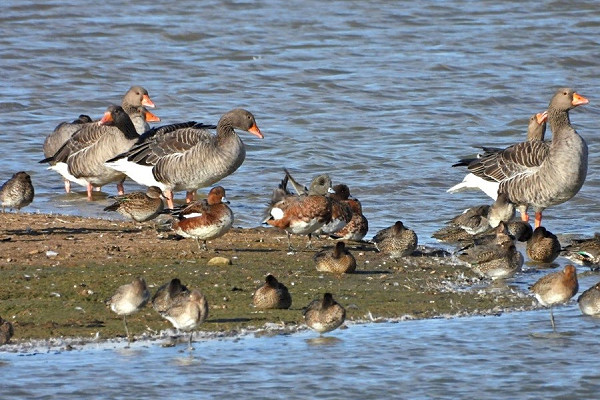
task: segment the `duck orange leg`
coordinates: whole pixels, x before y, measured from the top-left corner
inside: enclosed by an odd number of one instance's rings
[[[542,216],[542,212],[536,212],[535,215],[535,228],[537,228],[541,226]]]

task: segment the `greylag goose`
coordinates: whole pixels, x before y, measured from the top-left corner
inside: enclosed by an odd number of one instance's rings
[[[138,277],[128,284],[123,285],[118,288],[115,293],[107,302],[110,307],[110,309],[118,315],[122,315],[128,342],[130,342],[130,338],[126,320],[126,316],[136,312],[146,305],[150,297],[150,295],[144,278]]]
[[[253,296],[253,304],[256,308],[263,309],[288,309],[292,303],[292,299],[287,287],[276,279],[273,275],[269,274],[266,278],[264,284],[256,290]]]
[[[200,324],[205,321],[209,313],[209,306],[205,296],[199,290],[195,289],[186,295],[180,295],[175,298],[172,305],[165,311],[161,313],[161,316],[169,321],[177,330],[184,331],[190,331],[188,346],[188,350],[193,350],[192,344],[193,336],[193,330]]]
[[[161,119],[151,113],[144,115],[139,113],[138,108],[143,106],[153,108],[155,107],[146,89],[140,86],[132,86],[125,94],[122,99],[121,106],[130,116],[138,133],[141,134],[149,129],[148,122],[157,122]],[[51,134],[46,137],[43,148],[45,158],[51,158],[64,144],[68,140],[80,129],[86,124],[92,123],[92,119],[87,115],[82,114],[72,122],[63,122],[58,125]],[[70,193],[71,187],[69,179],[64,178],[65,192]]]
[[[538,280],[535,284],[530,287],[531,291],[542,306],[550,307],[552,329],[555,330],[555,324],[552,309],[553,305],[567,302],[570,299],[577,294],[579,288],[576,270],[574,266],[569,264],[565,266],[562,271],[554,272],[544,276]]]
[[[548,108],[548,119],[553,135],[550,145],[541,141],[520,142],[499,152],[488,153],[468,164],[468,169],[474,176],[490,181],[486,193],[491,196],[499,191],[507,194],[511,202],[518,206],[523,220],[528,220],[526,210],[530,205],[535,210],[535,228],[541,225],[542,213],[545,208],[565,202],[574,196],[581,188],[586,178],[588,153],[587,145],[585,141],[570,124],[569,111],[576,106],[589,103],[587,99],[567,88],[558,90],[552,98]]]
[[[206,241],[220,237],[229,231],[233,224],[234,218],[233,211],[226,205],[229,203],[225,197],[225,189],[219,185],[210,190],[206,199],[196,201],[184,207],[181,211],[175,212],[179,219],[172,224],[172,228],[175,233],[186,238],[194,238],[201,250],[207,250]],[[203,240],[203,245],[200,247],[199,240]]]
[[[24,170],[16,173],[0,187],[0,200],[2,208],[2,212],[5,212],[5,207],[19,210],[32,202],[34,197],[34,188],[30,177]]]
[[[315,262],[317,271],[324,272],[329,272],[338,274],[351,273],[356,270],[356,259],[346,247],[344,241],[338,241],[333,249],[334,250],[328,249],[322,250],[318,252],[312,257]]]
[[[381,230],[373,237],[372,241],[380,252],[389,255],[389,257],[394,259],[411,255],[416,250],[418,242],[418,237],[414,231],[405,227],[401,221],[398,221],[390,227]]]
[[[472,173],[468,173],[463,180],[463,181],[447,190],[448,193],[455,193],[470,189],[479,189],[495,200],[497,196],[497,188],[494,182],[490,182],[490,180],[478,176]],[[529,120],[527,132],[527,141],[543,141],[545,136],[547,116],[547,111],[532,115]],[[453,167],[464,166],[468,166],[473,162],[480,158],[488,156],[493,153],[503,152],[504,148],[486,147],[480,147],[485,153],[479,154],[475,157],[462,159],[458,162],[452,165]],[[546,148],[550,143],[545,143]]]
[[[311,302],[304,311],[304,316],[306,324],[310,328],[321,334],[331,331],[339,327],[345,321],[346,313],[345,308],[335,301],[331,293],[325,293],[322,299],[318,299]]]
[[[151,186],[144,192],[134,192],[127,194],[114,197],[115,201],[114,203],[104,208],[104,211],[115,211],[126,217],[130,218],[137,222],[145,222],[154,219],[162,212],[164,207],[162,199],[164,197],[161,190],[155,186]]]
[[[54,164],[50,168],[57,171],[68,179],[86,187],[88,199],[92,201],[92,193],[93,187],[100,187],[111,182],[117,182],[118,192],[121,196],[124,192],[122,183],[126,176],[122,173],[104,165],[107,160],[131,148],[140,137],[134,126],[130,117],[121,106],[112,105],[108,107],[102,119],[96,124],[89,124],[84,126],[59,149],[55,155],[39,162],[49,162]],[[148,115],[147,111],[141,105],[138,109],[138,113]]]
[[[146,135],[132,149],[110,160],[106,165],[124,173],[138,183],[147,186],[158,186],[165,194],[169,208],[174,208],[173,199],[173,191],[187,190],[186,201],[191,202],[197,189],[212,185],[237,170],[245,159],[245,145],[235,131],[237,129],[247,131],[262,139],[263,136],[256,123],[254,116],[248,111],[238,108],[228,112],[221,117],[216,128],[216,135],[211,134],[206,125],[195,125],[158,134]]]

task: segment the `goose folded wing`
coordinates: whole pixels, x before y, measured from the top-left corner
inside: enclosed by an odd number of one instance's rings
[[[549,145],[542,141],[529,141],[519,143],[509,147],[499,152],[486,153],[482,157],[472,161],[468,167],[470,172],[486,180],[500,182],[525,174],[529,174],[535,172],[546,158],[549,151]]]

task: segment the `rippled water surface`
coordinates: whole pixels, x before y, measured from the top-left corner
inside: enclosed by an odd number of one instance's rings
[[[76,195],[63,195],[61,179],[41,164],[43,139],[60,122],[84,113],[98,119],[109,103],[117,103],[133,83],[147,87],[164,124],[192,119],[213,124],[229,108],[245,107],[254,113],[265,140],[242,132],[247,149],[247,160],[236,173],[222,181],[240,226],[257,226],[262,210],[285,167],[304,183],[320,172],[329,172],[335,183],[344,182],[361,201],[371,227],[368,236],[400,219],[417,232],[420,243],[434,243],[430,234],[461,209],[489,200],[479,193],[446,194],[446,189],[463,178],[464,172],[449,166],[479,143],[500,146],[523,140],[528,116],[545,109],[557,86],[572,86],[591,102],[570,112],[572,122],[590,146],[588,179],[575,199],[545,212],[545,224],[552,232],[590,235],[597,230],[600,213],[598,175],[598,136],[600,8],[596,1],[410,2],[368,1],[206,1],[140,2],[17,1],[5,0],[0,18],[0,180],[21,169],[31,173],[37,196],[27,210],[119,218],[101,211],[109,200],[86,201],[81,187]],[[4,374],[17,374],[28,365],[42,375],[39,397],[91,392],[101,386],[108,399],[144,390],[154,397],[168,395],[172,384],[184,394],[206,390],[217,396],[238,391],[242,397],[288,397],[285,388],[294,387],[289,397],[342,397],[332,390],[341,386],[354,390],[346,397],[525,398],[518,389],[543,392],[546,397],[575,398],[598,389],[598,369],[586,364],[598,350],[594,334],[598,322],[580,317],[571,305],[561,335],[536,337],[546,313],[511,314],[497,318],[476,318],[355,327],[335,335],[341,341],[322,347],[306,343],[310,335],[202,343],[196,353],[200,363],[181,364],[179,350],[142,347],[129,354],[109,349],[10,359],[2,368]],[[29,396],[34,375],[16,381]],[[281,366],[265,365],[273,353]],[[104,188],[106,195],[116,194],[114,184]],[[126,190],[140,190],[139,186],[126,181]],[[81,368],[83,360],[91,360],[93,367]],[[153,371],[155,363],[168,373]],[[487,395],[470,396],[475,389]],[[60,368],[40,368],[56,363]]]

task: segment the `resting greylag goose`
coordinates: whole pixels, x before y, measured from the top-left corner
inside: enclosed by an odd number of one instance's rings
[[[146,119],[147,117],[149,122],[156,122],[161,120],[151,113],[146,116],[139,113],[137,108],[143,106],[152,108],[156,107],[150,98],[147,90],[140,86],[132,86],[125,94],[122,99],[121,106],[131,117],[137,132],[141,134],[150,129]],[[78,118],[71,122],[61,122],[46,138],[43,146],[44,156],[48,158],[52,157],[64,144],[68,140],[80,129],[86,124],[92,123],[92,119],[87,115],[82,114]],[[70,193],[71,187],[69,179],[64,178],[65,192]]]
[[[572,198],[581,188],[586,178],[588,153],[587,144],[571,125],[568,111],[577,106],[589,103],[587,99],[567,88],[558,90],[552,98],[548,108],[548,119],[553,135],[552,141],[549,145],[541,141],[520,142],[499,152],[487,153],[469,163],[468,168],[471,173],[490,182],[490,187],[496,187],[495,192],[489,189],[485,192],[489,195],[499,191],[507,194],[511,202],[517,205],[520,211],[525,211],[530,205],[535,210],[535,227],[540,227],[543,210],[550,206],[560,204]],[[522,212],[522,220],[528,220],[527,212]]]
[[[121,196],[124,192],[122,183],[125,178],[124,174],[104,165],[105,161],[129,149],[139,139],[139,135],[135,129],[130,117],[121,106],[112,105],[108,107],[102,119],[96,124],[89,124],[84,126],[59,149],[55,155],[39,162],[50,162],[55,164],[49,168],[57,171],[66,178],[79,184],[87,187],[88,200],[91,200],[93,187],[100,187],[111,182],[117,182],[118,192]],[[142,115],[152,115],[141,105],[137,111]]]
[[[252,114],[244,109],[238,108],[228,112],[221,117],[216,128],[216,136],[210,133],[207,125],[196,125],[170,131],[162,134],[144,135],[140,142],[130,150],[110,160],[106,165],[124,173],[138,183],[147,186],[158,186],[165,194],[169,208],[174,208],[173,199],[173,191],[187,190],[186,201],[191,202],[197,189],[212,185],[237,170],[245,159],[245,145],[235,131],[237,129],[247,131],[262,139],[263,137]]]

